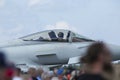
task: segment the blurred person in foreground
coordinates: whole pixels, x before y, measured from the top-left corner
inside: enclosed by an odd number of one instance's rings
[[[6,63],[6,58],[3,52],[0,52],[0,80],[4,80],[5,75]]]
[[[58,77],[54,77],[50,80],[59,80],[59,78]]]
[[[42,75],[44,72],[45,71],[41,68],[40,67],[37,71],[37,78],[38,80],[42,80]]]
[[[37,73],[35,68],[29,68],[28,72],[30,76],[29,80],[38,80],[37,77]]]
[[[12,80],[14,72],[14,68],[13,64],[9,63],[8,62],[4,52],[1,52],[0,50],[0,80]]]
[[[48,72],[44,72],[41,77],[42,77],[42,80],[51,80],[51,76]]]
[[[56,68],[55,67],[53,71],[54,77],[58,77],[57,76],[58,69]]]
[[[75,70],[71,72],[71,75],[70,80],[76,80],[75,76],[76,78],[76,74],[77,75]]]
[[[13,80],[23,80],[21,76],[21,69],[20,68],[16,68],[15,71],[14,75]]]
[[[88,47],[86,54],[82,57],[80,61],[81,61],[82,64],[84,64],[85,73],[81,75],[80,75],[78,80],[112,80],[112,76],[114,71],[111,63],[111,55],[110,51],[106,45],[105,43],[101,42],[97,41],[99,42],[95,42]]]
[[[64,79],[64,75],[63,74],[64,70],[65,69],[62,68],[58,69],[57,74],[59,80],[63,80]]]

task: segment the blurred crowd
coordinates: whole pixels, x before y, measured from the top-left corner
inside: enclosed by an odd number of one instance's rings
[[[106,45],[105,43],[101,42],[96,42],[92,44],[88,47],[88,48],[85,54],[80,60],[81,67],[79,68],[75,68],[72,66],[71,65],[66,67],[67,66],[63,67],[55,68],[53,70],[49,71],[45,71],[41,68],[38,69],[30,67],[27,73],[27,79],[26,77],[21,75],[21,69],[15,67],[15,65],[11,63],[8,62],[10,61],[7,61],[6,57],[3,52],[0,52],[0,80],[114,80],[114,70],[111,62],[112,58],[111,52],[110,51]]]
[[[27,73],[23,73],[20,68],[17,68],[13,65],[15,64],[9,63],[6,64],[6,62],[5,55],[2,53],[0,53],[0,56],[2,56],[0,59],[0,80],[77,80],[80,74],[81,74],[85,73],[77,69],[72,65],[62,67],[56,68],[55,68],[52,70],[47,71],[42,68],[39,68],[37,69],[33,67],[29,68],[28,72]]]
[[[45,71],[41,68],[37,69],[37,70],[34,68],[30,68],[28,72],[28,74],[32,77],[28,80],[76,80],[78,77],[80,72],[79,71],[79,70],[72,69],[74,68],[71,66],[72,67],[68,66],[70,67],[58,68],[59,69],[55,68],[54,70],[46,72],[47,71]]]

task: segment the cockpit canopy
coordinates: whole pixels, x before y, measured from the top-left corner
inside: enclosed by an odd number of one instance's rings
[[[44,31],[33,34],[20,38],[21,39],[25,41],[42,41],[57,42],[70,42],[68,41],[77,42],[92,41],[94,41],[89,39],[88,39],[80,35],[74,33],[68,30],[46,30],[48,31]]]

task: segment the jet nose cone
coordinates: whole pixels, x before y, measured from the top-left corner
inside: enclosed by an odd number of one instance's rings
[[[17,40],[8,41],[0,43],[0,49],[3,48],[15,46],[21,45],[23,41],[19,39],[15,39]]]

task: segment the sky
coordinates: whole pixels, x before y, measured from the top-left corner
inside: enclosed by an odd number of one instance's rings
[[[95,40],[100,40],[113,44],[120,45],[120,0],[0,0],[0,42],[3,42],[9,40],[16,39],[23,36],[37,32],[38,32],[51,29],[68,29]]]

